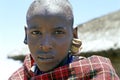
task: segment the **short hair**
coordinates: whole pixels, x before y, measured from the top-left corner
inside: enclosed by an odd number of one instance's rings
[[[43,14],[41,13],[45,14],[53,12],[53,13],[57,12],[56,13],[61,11],[65,16],[66,18],[67,19],[71,21],[73,27],[74,18],[72,10],[72,7],[68,0],[36,0],[34,1],[33,1],[29,8],[27,12],[26,19],[27,20],[29,20],[30,17],[35,15],[38,14]]]

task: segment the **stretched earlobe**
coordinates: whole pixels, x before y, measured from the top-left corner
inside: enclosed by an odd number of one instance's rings
[[[72,55],[79,55],[80,53],[81,48],[82,50],[81,44],[82,46],[82,42],[78,37],[77,30],[79,29],[77,27],[73,29],[73,38],[71,47],[70,52],[71,50]]]
[[[82,42],[80,39],[74,38],[73,37],[71,49],[70,50],[72,54],[72,55],[76,55],[79,54],[80,51],[82,47],[81,48]]]
[[[24,44],[27,44],[27,27],[26,26],[24,27],[25,31],[25,35]]]

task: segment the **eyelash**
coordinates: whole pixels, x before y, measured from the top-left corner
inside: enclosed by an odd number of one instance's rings
[[[65,34],[65,32],[61,30],[57,30],[54,32],[57,36],[57,34]]]
[[[32,31],[31,33],[34,35],[40,35],[43,34],[39,31]]]
[[[61,36],[66,33],[62,30],[55,30],[52,34],[56,36]],[[32,35],[41,36],[43,34],[39,31],[32,31],[31,33]]]

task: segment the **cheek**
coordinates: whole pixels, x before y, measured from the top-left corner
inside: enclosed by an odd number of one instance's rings
[[[28,38],[26,39],[28,39],[28,43],[31,45],[35,45],[37,41],[38,40],[33,37],[29,35],[28,34]]]
[[[28,35],[28,39],[27,37],[29,47],[33,49],[36,48],[39,43],[39,39],[35,38],[30,35]]]
[[[56,61],[59,63],[60,62],[68,55],[68,51],[69,51],[71,45],[71,41],[65,41],[61,43],[60,42],[58,46],[60,46],[56,48],[57,53],[56,57]]]
[[[61,46],[62,49],[63,47],[63,50],[66,50],[70,48],[71,42],[64,42]]]
[[[64,54],[68,53],[69,49],[70,49],[72,40],[70,39],[66,39],[62,41],[58,41],[58,43],[57,41],[58,47],[56,47],[58,51],[58,53]]]
[[[35,52],[37,48],[37,46],[38,42],[37,44],[38,41],[30,36],[28,36],[28,46],[31,53],[35,53]]]

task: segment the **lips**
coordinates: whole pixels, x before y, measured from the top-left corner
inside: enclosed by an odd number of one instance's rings
[[[42,62],[49,62],[53,61],[54,57],[55,56],[49,55],[40,55],[42,56],[38,56],[39,61]]]

